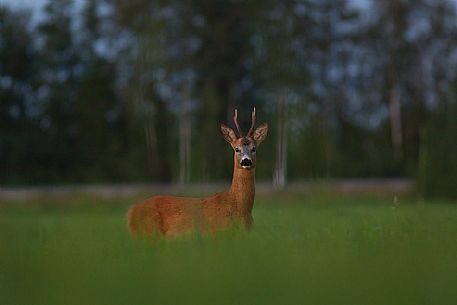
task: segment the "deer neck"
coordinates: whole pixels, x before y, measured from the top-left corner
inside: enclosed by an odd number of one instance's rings
[[[235,204],[238,211],[242,214],[248,213],[249,214],[251,213],[254,200],[255,192],[255,169],[248,170],[239,168],[235,164],[232,183],[228,191],[228,195],[233,199],[231,201]]]

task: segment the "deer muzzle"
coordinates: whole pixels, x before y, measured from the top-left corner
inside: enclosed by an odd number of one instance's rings
[[[244,168],[248,168],[252,167],[252,160],[250,158],[246,158],[246,157],[242,159],[240,164],[242,164],[240,165]]]

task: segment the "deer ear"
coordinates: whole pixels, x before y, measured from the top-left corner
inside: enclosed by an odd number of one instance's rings
[[[223,124],[221,124],[221,131],[223,135],[225,140],[230,144],[234,143],[237,139],[237,137],[234,131],[229,127]]]
[[[263,123],[256,129],[255,130],[253,134],[253,140],[255,141],[256,145],[258,145],[265,140],[266,137],[268,132],[268,125],[267,123]]]

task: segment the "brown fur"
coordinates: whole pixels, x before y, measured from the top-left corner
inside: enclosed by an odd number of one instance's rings
[[[128,210],[128,226],[130,231],[133,236],[144,235],[168,235],[172,236],[195,229],[203,233],[213,233],[219,230],[229,228],[234,225],[241,225],[245,228],[250,228],[252,221],[252,210],[255,193],[255,169],[244,169],[235,167],[232,184],[229,189],[225,191],[206,198],[192,198],[169,196],[156,196],[146,200],[142,203],[134,205]]]
[[[255,194],[255,153],[251,156],[253,164],[251,168],[243,168],[240,164],[241,153],[234,153],[234,170],[232,183],[229,189],[225,191],[206,198],[191,198],[171,196],[155,196],[139,204],[131,206],[128,212],[128,227],[133,237],[140,235],[159,236],[175,236],[194,229],[204,233],[212,233],[239,225],[247,229],[251,227],[253,221],[252,216],[252,210]],[[263,125],[259,127],[252,140],[248,144],[245,138],[237,138],[234,133],[229,127],[222,124],[221,128],[225,139],[231,144],[232,148],[241,148],[245,152],[250,152],[255,145],[259,145],[266,137],[267,125]]]

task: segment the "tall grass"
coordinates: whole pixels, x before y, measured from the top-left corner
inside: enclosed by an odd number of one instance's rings
[[[252,232],[233,231],[223,233],[216,237],[205,237],[194,234],[175,241],[163,240],[154,243],[143,240],[133,241],[127,233],[125,216],[126,205],[94,205],[89,198],[84,205],[61,208],[43,204],[0,208],[0,305],[105,304],[150,304],[165,305],[194,304],[202,305],[247,304],[387,304],[455,304],[457,297],[457,205],[442,203],[403,203],[396,205],[381,199],[324,198],[276,197],[256,201],[254,212],[255,223]]]

